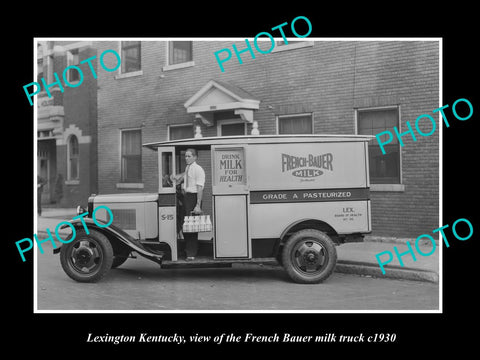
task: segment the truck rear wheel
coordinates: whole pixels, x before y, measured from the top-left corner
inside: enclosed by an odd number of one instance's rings
[[[291,279],[298,283],[318,283],[323,281],[329,277],[336,267],[337,255],[335,245],[328,235],[318,230],[312,229],[305,229],[292,234],[285,244],[282,253],[282,262],[285,269]]]
[[[75,238],[72,242],[62,246],[60,253],[60,259],[62,267],[66,274],[71,278],[79,282],[96,282],[103,278],[108,271],[112,266],[114,256],[112,247],[106,236],[95,230],[89,230],[88,236],[84,230],[78,230]]]

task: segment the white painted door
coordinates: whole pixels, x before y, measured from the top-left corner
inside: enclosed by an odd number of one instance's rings
[[[248,194],[246,164],[245,147],[241,146],[212,146],[212,187],[214,218],[214,240],[215,258],[251,258],[251,247],[249,234],[248,213]]]

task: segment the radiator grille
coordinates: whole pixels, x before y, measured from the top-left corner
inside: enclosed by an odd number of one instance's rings
[[[111,209],[111,210],[113,214],[113,224],[124,230],[135,230],[136,228],[136,213],[135,209]]]

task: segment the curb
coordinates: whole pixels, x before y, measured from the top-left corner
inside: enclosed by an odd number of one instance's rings
[[[401,244],[405,245],[407,241],[411,243],[409,244],[414,244],[417,240],[414,238],[400,238],[396,237],[378,236],[367,235],[364,239],[364,242],[378,243]],[[429,245],[431,242],[428,240],[422,240],[417,242],[421,245]],[[440,245],[439,244],[439,240],[438,239],[434,239],[436,246]]]
[[[396,266],[385,266],[385,274],[383,274],[379,266],[368,263],[357,262],[345,260],[338,260],[335,271],[340,273],[372,276],[378,278],[385,278],[420,281],[438,283],[439,281],[439,277],[438,273],[426,270],[413,268],[407,268]]]

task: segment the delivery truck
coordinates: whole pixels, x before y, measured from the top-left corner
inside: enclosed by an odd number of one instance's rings
[[[372,137],[360,135],[257,135],[195,138],[147,143],[144,147],[158,154],[158,191],[153,193],[108,194],[90,195],[86,209],[79,207],[77,212],[86,216],[71,222],[76,230],[75,239],[55,250],[67,275],[79,282],[97,282],[111,269],[120,266],[128,259],[142,256],[157,263],[160,268],[184,267],[223,267],[238,263],[273,263],[281,265],[292,280],[299,283],[319,283],[328,278],[335,269],[337,258],[336,246],[349,242],[360,242],[371,230],[371,208],[369,186],[368,143]],[[209,226],[199,226],[199,251],[194,260],[187,261],[184,251],[183,231],[186,214],[181,211],[182,196],[180,186],[171,180],[173,175],[184,171],[184,153],[191,147],[198,152],[198,162],[206,172],[206,180],[203,195],[203,225],[208,218]],[[195,222],[187,218],[191,230]]]

